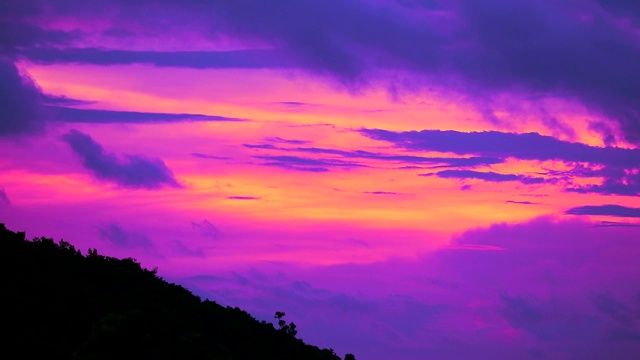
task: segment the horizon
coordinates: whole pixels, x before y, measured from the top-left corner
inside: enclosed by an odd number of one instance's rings
[[[549,0],[504,1],[356,0],[242,1],[79,1],[9,0],[0,7],[0,154],[0,221],[13,231],[67,241],[83,252],[95,247],[101,255],[136,258],[144,268],[158,268],[158,275],[204,298],[245,310],[257,319],[271,321],[276,310],[298,325],[298,336],[307,343],[365,360],[402,359],[637,359],[640,355],[640,110],[640,9],[633,1],[580,0],[560,3]]]

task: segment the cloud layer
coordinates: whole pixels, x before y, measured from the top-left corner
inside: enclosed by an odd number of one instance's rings
[[[80,61],[106,64],[143,62],[164,66],[205,66],[240,67],[277,66],[281,61],[271,61],[269,56],[260,56],[258,63],[239,53],[226,58],[208,54],[194,60],[186,53],[155,54],[151,52],[128,53],[117,50],[78,49],[54,50],[45,45],[68,43],[73,34],[41,28],[26,19],[72,16],[89,22],[109,14],[110,33],[133,34],[150,30],[168,38],[189,23],[189,29],[210,40],[226,36],[259,49],[269,48],[277,50],[278,58],[314,73],[330,76],[354,88],[383,78],[389,73],[407,73],[422,87],[435,87],[463,94],[479,102],[504,93],[520,94],[525,97],[542,96],[576,100],[587,108],[618,123],[626,140],[636,144],[640,142],[640,108],[636,100],[640,93],[640,83],[632,74],[640,72],[640,41],[637,36],[638,13],[630,2],[581,0],[564,3],[548,0],[532,0],[513,2],[502,0],[483,1],[461,0],[447,2],[429,1],[325,1],[303,0],[293,3],[283,0],[271,1],[267,7],[260,0],[194,2],[186,3],[175,0],[135,3],[120,1],[68,1],[45,6],[37,0],[29,0],[21,7],[8,5],[4,11],[21,26],[30,26],[26,39],[12,37],[14,23],[4,22],[6,43],[44,61]]]

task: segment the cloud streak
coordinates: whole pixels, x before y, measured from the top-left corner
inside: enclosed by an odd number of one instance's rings
[[[350,168],[365,167],[367,166],[357,163],[344,161],[337,159],[316,159],[307,157],[291,156],[267,155],[256,155],[254,158],[265,160],[261,165],[280,167],[285,169],[308,172],[328,172],[332,168]]]
[[[640,149],[629,149],[613,147],[599,147],[565,141],[536,133],[508,133],[495,131],[470,132],[431,130],[396,132],[379,129],[361,129],[362,134],[373,139],[392,143],[398,147],[418,151],[432,151],[453,153],[459,155],[466,155],[470,154],[494,157],[504,159],[509,157],[524,160],[536,160],[540,161],[557,160],[568,162],[584,162],[626,168],[635,168],[640,167]]]
[[[70,107],[61,107],[47,106],[46,109],[52,120],[73,123],[162,123],[177,122],[200,121],[245,121],[240,119],[209,115],[195,114],[185,114],[163,113],[144,112],[122,111],[68,108]]]
[[[324,155],[336,155],[345,158],[354,158],[376,160],[400,163],[430,165],[434,167],[470,167],[502,163],[504,160],[494,157],[462,157],[458,158],[452,157],[427,157],[411,155],[399,155],[393,154],[377,153],[361,150],[343,150],[312,147],[281,147],[270,144],[244,144],[244,146],[250,149],[261,150],[269,150],[306,153]]]
[[[546,183],[548,180],[538,177],[533,177],[511,174],[502,174],[494,172],[483,172],[467,170],[446,170],[441,172],[426,174],[419,174],[419,176],[435,176],[448,179],[477,179],[489,182],[505,182],[516,181],[528,185]]]
[[[640,218],[640,208],[635,208],[618,205],[607,204],[609,205],[593,205],[576,207],[569,209],[565,211],[566,214],[577,215],[592,215],[613,216],[617,217]]]

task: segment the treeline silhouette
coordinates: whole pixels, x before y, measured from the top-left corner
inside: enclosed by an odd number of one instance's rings
[[[2,299],[3,353],[26,359],[46,358],[51,359],[193,359],[240,360],[278,359],[341,360],[332,350],[309,345],[296,338],[295,325],[282,322],[283,312],[276,312],[279,328],[266,321],[259,322],[240,308],[224,307],[212,301],[202,300],[183,287],[168,282],[159,277],[155,270],[145,269],[133,258],[120,259],[99,255],[96,249],[89,249],[86,256],[62,239],[57,243],[48,238],[25,239],[25,233],[18,233],[8,230],[4,224],[0,224],[0,263],[2,278]],[[350,353],[345,359],[355,359]]]

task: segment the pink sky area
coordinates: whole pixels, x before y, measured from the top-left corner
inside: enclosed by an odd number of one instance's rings
[[[640,174],[640,81],[640,9],[634,2],[585,0],[562,4],[550,0],[502,1],[352,1],[246,2],[216,1],[183,4],[172,0],[132,3],[121,1],[9,1],[0,15],[0,170],[0,220],[11,230],[68,241],[84,252],[90,247],[105,255],[135,258],[164,278],[184,286],[201,297],[246,310],[258,319],[271,321],[274,311],[285,311],[305,342],[355,355],[358,360],[423,359],[640,359]]]

